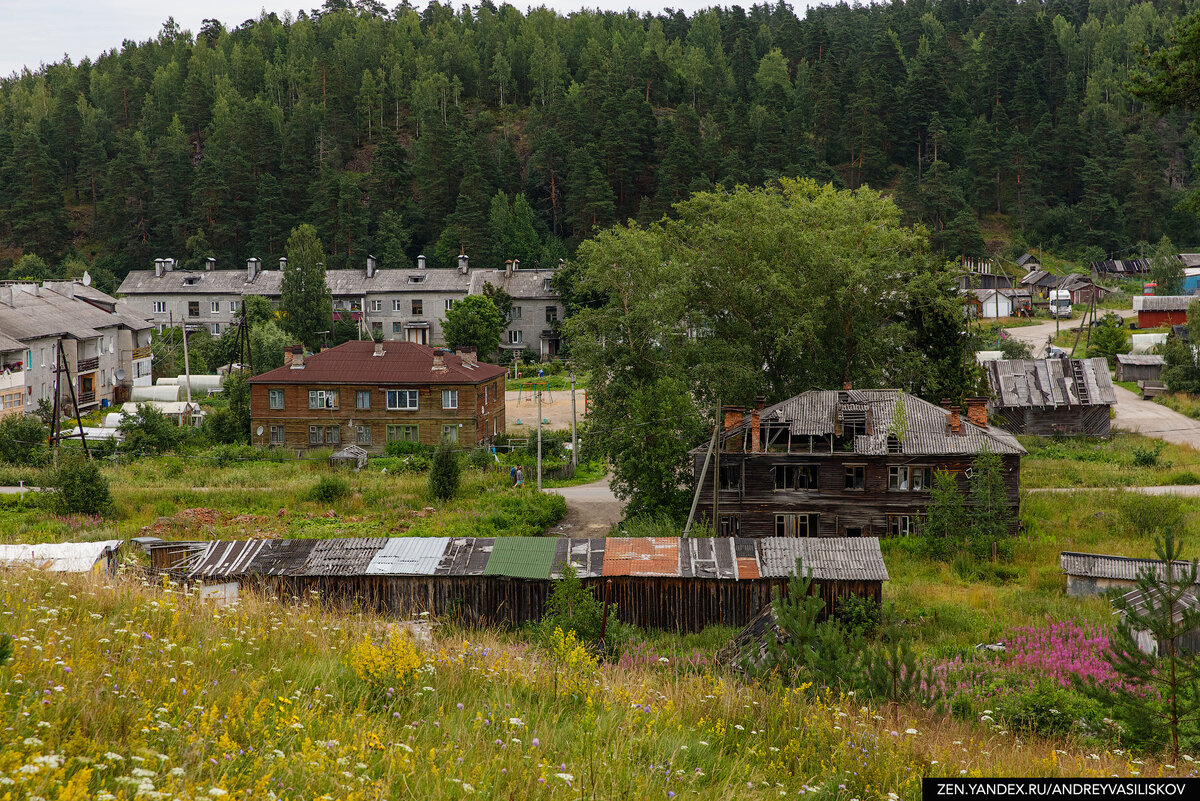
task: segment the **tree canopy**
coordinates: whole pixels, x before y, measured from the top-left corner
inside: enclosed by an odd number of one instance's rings
[[[314,348],[320,339],[319,333],[332,331],[332,314],[331,293],[327,284],[323,248],[313,225],[303,224],[292,230],[287,242],[287,261],[281,283],[281,304],[285,329],[295,338]]]
[[[486,358],[497,351],[505,325],[505,319],[491,298],[483,295],[469,295],[458,300],[446,311],[442,326],[447,345],[451,348],[456,349],[466,346],[475,348],[479,357]]]

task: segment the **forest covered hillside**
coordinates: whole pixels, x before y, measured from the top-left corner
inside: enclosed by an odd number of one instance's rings
[[[0,277],[17,278],[13,260],[30,253],[44,257],[50,272],[70,272],[88,264],[103,286],[158,257],[176,257],[193,266],[213,254],[221,267],[280,256],[290,227],[305,221],[318,226],[331,268],[361,265],[371,252],[384,268],[408,266],[420,252],[442,267],[464,248],[478,267],[518,257],[525,266],[553,264],[599,228],[627,219],[654,220],[694,190],[796,176],[887,190],[948,257],[983,254],[982,216],[999,215],[1014,232],[1014,247],[1038,246],[1078,260],[1129,253],[1166,235],[1183,248],[1200,245],[1197,217],[1179,206],[1192,185],[1199,142],[1186,114],[1157,115],[1128,92],[1128,78],[1145,52],[1161,48],[1189,6],[1171,2],[935,0],[813,7],[799,17],[784,3],[648,15],[497,8],[490,0],[458,11],[435,1],[419,12],[406,4],[389,11],[374,0],[329,0],[323,8],[295,18],[268,13],[231,28],[210,20],[194,36],[168,20],[154,41],[126,43],[93,62],[60,63],[0,80]]]

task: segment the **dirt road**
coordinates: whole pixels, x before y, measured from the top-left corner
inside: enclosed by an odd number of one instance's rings
[[[532,392],[507,391],[505,395],[506,429],[511,436],[527,436],[537,428],[537,400]],[[543,422],[544,430],[569,430],[571,425],[571,390],[544,391],[542,401],[542,420],[549,420],[548,424]],[[578,422],[584,420],[586,409],[586,390],[576,390],[576,413]]]
[[[1139,433],[1176,444],[1185,445],[1200,449],[1200,421],[1190,418],[1151,401],[1142,400],[1138,395],[1119,386],[1114,386],[1117,400],[1113,422],[1113,428]]]
[[[1005,329],[1011,338],[1028,343],[1031,347],[1035,357],[1042,357],[1046,355],[1045,348],[1048,342],[1055,334],[1057,330],[1072,330],[1079,327],[1084,319],[1080,316],[1072,319],[1063,319],[1057,322],[1050,321],[1030,326],[1017,327]],[[1116,310],[1116,313],[1124,318],[1134,317],[1137,313],[1131,310]]]
[[[547,536],[592,537],[606,537],[609,532],[623,517],[622,505],[612,492],[609,485],[610,475],[600,481],[580,486],[549,489],[545,491],[562,495],[567,501],[567,515],[561,522],[546,531]]]

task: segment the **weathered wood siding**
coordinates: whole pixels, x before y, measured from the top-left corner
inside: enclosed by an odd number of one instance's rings
[[[1144,380],[1156,381],[1161,379],[1164,365],[1160,364],[1154,365],[1143,365],[1123,364],[1118,362],[1115,371],[1115,377],[1117,381],[1123,381],[1134,382]]]
[[[1065,435],[1082,435],[1104,437],[1110,436],[1111,426],[1110,406],[1105,405],[1081,406],[1080,405],[1053,407],[998,407],[993,410],[995,417],[999,419],[1001,427],[1015,434],[1044,436]]]
[[[954,474],[965,497],[969,488],[965,471],[974,463],[971,456],[936,457],[903,455],[865,456],[837,451],[833,453],[720,453],[722,470],[733,464],[742,465],[741,489],[720,491],[720,515],[738,515],[738,537],[775,537],[776,514],[819,514],[819,536],[853,536],[857,528],[857,535],[885,537],[890,535],[889,515],[924,516],[930,501],[930,491],[895,491],[887,489],[890,466],[925,467]],[[818,487],[810,490],[776,489],[774,468],[785,465],[811,465],[818,465]],[[1001,460],[1009,501],[1015,513],[1019,503],[1019,455],[1002,455]],[[712,463],[703,478],[696,518],[711,520],[713,499]],[[864,465],[866,469],[863,490],[845,489],[846,465]],[[699,475],[704,465],[704,452],[695,453],[694,474]]]

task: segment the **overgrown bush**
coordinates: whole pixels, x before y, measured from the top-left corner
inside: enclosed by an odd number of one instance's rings
[[[1105,712],[1098,702],[1048,679],[1041,679],[1031,688],[1017,690],[996,700],[995,715],[1012,730],[1044,735],[1060,735],[1098,729]]]
[[[322,476],[307,494],[308,499],[318,503],[327,504],[337,501],[347,496],[351,489],[349,484],[345,479],[338,476]]]
[[[882,619],[882,612],[880,604],[873,599],[854,595],[849,595],[837,600],[833,612],[833,618],[847,630],[866,636],[874,634],[879,627]]]
[[[385,449],[386,456],[394,457],[412,454],[416,454],[428,456],[434,452],[433,448],[418,442],[396,441],[386,442]]]
[[[46,442],[50,432],[37,416],[15,414],[0,419],[0,459],[14,465],[38,467],[45,464],[48,458],[49,450]]]
[[[185,434],[182,428],[160,411],[152,406],[143,403],[138,405],[136,413],[124,417],[118,427],[124,439],[122,450],[138,454],[152,453],[159,454],[172,450],[179,445]]]
[[[605,603],[596,598],[590,590],[582,584],[573,565],[569,563],[562,566],[562,578],[554,582],[541,620],[537,626],[541,641],[549,643],[553,641],[554,631],[573,632],[582,642],[595,644],[601,642],[601,628]],[[610,604],[609,620],[615,623],[616,604]]]
[[[471,450],[468,455],[466,460],[469,465],[477,469],[483,470],[487,470],[496,466],[496,461],[489,447],[478,447]]]
[[[452,498],[458,489],[460,480],[461,466],[458,456],[451,443],[444,440],[438,447],[434,454],[428,477],[428,488],[430,493],[435,499],[443,501]]]
[[[1135,466],[1145,468],[1170,468],[1172,463],[1161,459],[1161,454],[1165,446],[1164,442],[1160,440],[1152,440],[1146,446],[1136,445],[1131,448],[1133,462]]]
[[[63,460],[58,469],[54,471],[54,505],[61,513],[100,514],[107,514],[111,512],[113,503],[108,481],[102,474],[96,462],[90,459],[73,456]]]

